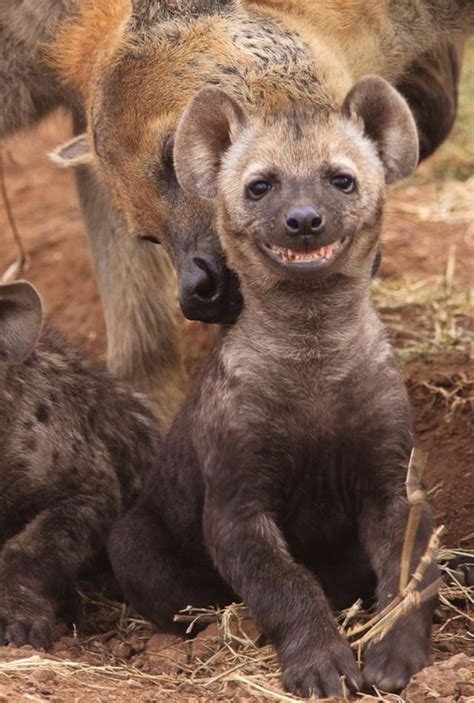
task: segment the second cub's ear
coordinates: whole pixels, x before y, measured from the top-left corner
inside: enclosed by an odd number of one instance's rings
[[[189,193],[212,199],[217,196],[217,180],[222,156],[245,126],[247,122],[245,114],[237,102],[221,89],[209,87],[205,87],[193,98],[179,121],[175,137],[174,152],[174,162],[178,180],[182,188]]]
[[[51,160],[58,165],[64,168],[74,167],[93,164],[93,155],[88,136],[87,134],[81,134],[59,146],[50,153]]]
[[[43,317],[41,298],[33,286],[25,281],[21,281],[10,284],[0,285],[0,362],[15,363],[22,363],[34,349],[41,330]]]
[[[377,76],[369,75],[358,81],[352,88],[345,99],[342,108],[342,113],[348,117],[361,120],[363,124],[365,135],[375,142],[385,169],[385,178],[387,185],[412,174],[418,164],[419,148],[417,130],[415,121],[406,101],[388,82]]]

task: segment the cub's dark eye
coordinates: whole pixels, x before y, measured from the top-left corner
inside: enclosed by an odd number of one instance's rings
[[[351,176],[343,174],[338,174],[333,176],[330,181],[331,185],[345,193],[351,193],[355,190],[356,186],[355,180]]]
[[[163,146],[162,155],[162,159],[165,166],[171,170],[174,170],[174,160],[173,155],[174,143],[174,139],[173,135],[169,135],[165,140]]]
[[[250,183],[247,187],[247,192],[248,196],[252,199],[257,200],[261,198],[272,188],[271,184],[266,181],[261,180]]]

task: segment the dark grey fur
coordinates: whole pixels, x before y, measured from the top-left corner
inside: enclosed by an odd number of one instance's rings
[[[398,592],[400,555],[408,511],[404,481],[413,440],[408,399],[403,380],[385,331],[370,302],[369,289],[373,256],[380,234],[384,194],[383,176],[392,181],[417,165],[416,127],[406,104],[385,82],[373,77],[358,82],[347,96],[341,116],[291,109],[261,123],[246,116],[243,108],[218,89],[205,89],[190,103],[177,129],[174,156],[179,181],[185,190],[215,198],[220,237],[230,262],[240,277],[245,305],[235,326],[223,330],[207,365],[164,442],[162,456],[136,505],[113,529],[109,546],[114,570],[133,607],[163,627],[176,628],[172,615],[185,606],[222,605],[237,597],[244,599],[260,626],[276,645],[286,689],[298,696],[339,694],[343,675],[350,690],[361,688],[362,677],[348,643],[339,635],[330,607],[349,607],[358,597],[375,600],[380,609]],[[364,680],[385,690],[402,689],[411,675],[427,663],[433,601],[400,621],[385,638],[365,651]],[[294,262],[267,253],[269,245],[303,254],[343,241],[346,247],[327,268],[294,268]],[[285,216],[296,204],[312,206],[323,216],[324,227],[297,235],[284,227]],[[346,195],[331,185],[329,179],[346,157],[358,186]],[[425,508],[414,551],[414,561],[421,557],[432,529],[429,509]],[[265,179],[271,185],[264,197],[249,197],[246,184]],[[358,115],[377,147],[359,134],[359,142],[347,115]],[[435,566],[426,575],[426,584],[437,577]]]
[[[144,401],[119,383],[100,367],[87,361],[81,353],[73,349],[50,327],[46,325],[34,352],[21,364],[0,362],[0,645],[9,642],[47,648],[51,644],[52,630],[58,612],[71,604],[77,577],[103,549],[113,521],[135,498],[145,475],[156,458],[159,444],[158,424]],[[0,299],[0,322],[3,311]]]

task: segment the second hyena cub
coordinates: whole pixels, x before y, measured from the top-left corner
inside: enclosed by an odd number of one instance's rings
[[[172,614],[187,605],[204,606],[243,597],[260,626],[276,645],[286,688],[299,696],[338,694],[343,676],[350,690],[359,689],[364,681],[386,690],[402,689],[412,674],[427,664],[433,602],[403,618],[381,641],[366,649],[362,675],[349,645],[339,633],[330,606],[347,607],[358,597],[376,596],[377,609],[383,608],[398,590],[400,556],[408,509],[403,481],[413,440],[408,399],[400,371],[384,329],[371,304],[369,292],[372,262],[380,234],[385,185],[410,173],[418,161],[415,123],[403,98],[381,78],[367,77],[352,87],[339,112],[323,112],[308,104],[261,120],[250,116],[230,96],[216,88],[205,88],[193,100],[179,123],[175,144],[175,165],[182,188],[215,201],[219,233],[229,262],[240,278],[245,305],[235,327],[224,329],[207,366],[166,439],[160,463],[135,507],[118,522],[111,535],[110,551],[116,572],[133,606],[163,626],[172,627]],[[426,508],[414,551],[414,560],[419,560],[431,532],[431,517]],[[434,566],[426,577],[429,582],[438,575]]]
[[[104,548],[112,522],[136,497],[144,475],[156,459],[159,435],[154,417],[141,400],[101,369],[85,360],[81,353],[71,349],[48,325],[42,327],[42,308],[39,296],[31,284],[21,282],[0,286],[0,645],[11,643],[19,646],[27,643],[46,648],[50,645],[56,614],[70,600],[79,574]]]

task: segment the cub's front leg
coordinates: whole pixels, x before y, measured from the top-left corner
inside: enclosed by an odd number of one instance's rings
[[[372,493],[364,498],[361,521],[361,540],[366,549],[377,578],[377,610],[383,609],[399,592],[400,564],[403,542],[409,511],[403,484],[403,468],[401,468],[399,485],[390,492],[390,487],[375,485]],[[367,685],[374,685],[383,690],[396,692],[403,689],[413,675],[427,665],[429,661],[431,627],[436,598],[433,598],[398,621],[379,642],[369,645],[364,655],[364,679]],[[409,575],[413,574],[428,544],[432,531],[432,519],[428,505],[424,507],[413,550]],[[433,564],[428,567],[419,590],[434,582],[439,576],[439,569]]]
[[[0,552],[0,646],[10,643],[19,646],[30,644],[35,647],[47,649],[51,646],[56,615],[62,603],[70,603],[74,601],[73,591],[80,569],[87,564],[105,543],[111,524],[118,511],[118,505],[105,496],[84,495],[57,500],[55,505],[40,512],[22,530],[7,541]]]
[[[218,570],[233,590],[243,598],[262,630],[275,643],[282,669],[284,686],[293,694],[304,697],[333,695],[342,692],[342,676],[347,688],[353,691],[361,687],[362,677],[353,654],[348,644],[339,633],[319,582],[306,568],[294,561],[272,513],[270,492],[274,490],[276,481],[265,475],[265,469],[258,462],[238,451],[226,451],[219,446],[220,455],[207,464],[204,530],[206,544]]]

